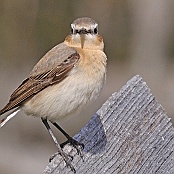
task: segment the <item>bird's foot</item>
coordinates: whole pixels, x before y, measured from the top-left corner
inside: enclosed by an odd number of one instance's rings
[[[72,145],[77,151],[77,154],[80,155],[80,156],[83,160],[83,154],[82,150],[84,149],[84,144],[79,142],[76,140],[70,137],[69,136],[68,140],[61,144],[60,145],[62,149],[66,144],[70,143],[68,144]]]
[[[69,155],[68,155],[64,152],[62,151],[61,153],[57,152],[54,154],[49,158],[49,162],[51,162],[57,155],[61,155],[63,159],[66,164],[67,167],[70,167],[71,171],[75,173],[76,173],[76,171],[74,167],[71,163],[71,162],[73,159],[73,157]]]

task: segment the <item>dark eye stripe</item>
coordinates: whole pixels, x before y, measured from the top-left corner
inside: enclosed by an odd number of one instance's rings
[[[80,30],[76,29],[71,29],[71,33],[73,34],[77,34],[78,33],[80,34],[85,33],[83,34],[87,33],[86,34],[88,33],[93,34],[97,34],[98,33],[98,29],[96,28],[95,27],[93,31],[92,29],[87,30],[83,28],[83,29]]]

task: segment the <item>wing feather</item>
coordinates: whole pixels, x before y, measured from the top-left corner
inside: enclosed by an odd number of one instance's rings
[[[24,80],[20,86],[13,92],[7,105],[1,110],[0,111],[0,115],[4,114],[4,113],[21,105],[27,100],[31,98],[31,97],[44,89],[49,86],[60,82],[65,78],[67,77],[69,73],[77,63],[79,61],[80,57],[81,56],[77,53],[73,53],[66,59],[55,67],[51,69],[36,75],[37,74],[32,75],[28,78]]]

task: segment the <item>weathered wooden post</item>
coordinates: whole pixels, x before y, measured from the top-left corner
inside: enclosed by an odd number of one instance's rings
[[[72,162],[74,166],[77,174],[153,174],[174,174],[174,128],[162,106],[157,101],[154,96],[150,92],[150,90],[140,76],[137,75],[127,82],[127,83],[120,91],[115,93],[109,98],[92,118],[88,124],[80,130],[81,131],[74,137],[85,145],[84,151],[84,161],[77,155],[75,150],[67,144],[63,149],[68,153],[75,157]],[[71,169],[66,167],[60,156],[57,156],[46,168],[43,173],[46,174],[61,174],[72,173]]]

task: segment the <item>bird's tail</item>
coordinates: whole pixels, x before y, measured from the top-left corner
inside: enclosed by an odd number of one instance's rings
[[[0,120],[0,129],[2,127],[12,118],[20,111],[20,108],[19,107],[9,113],[4,119]]]

